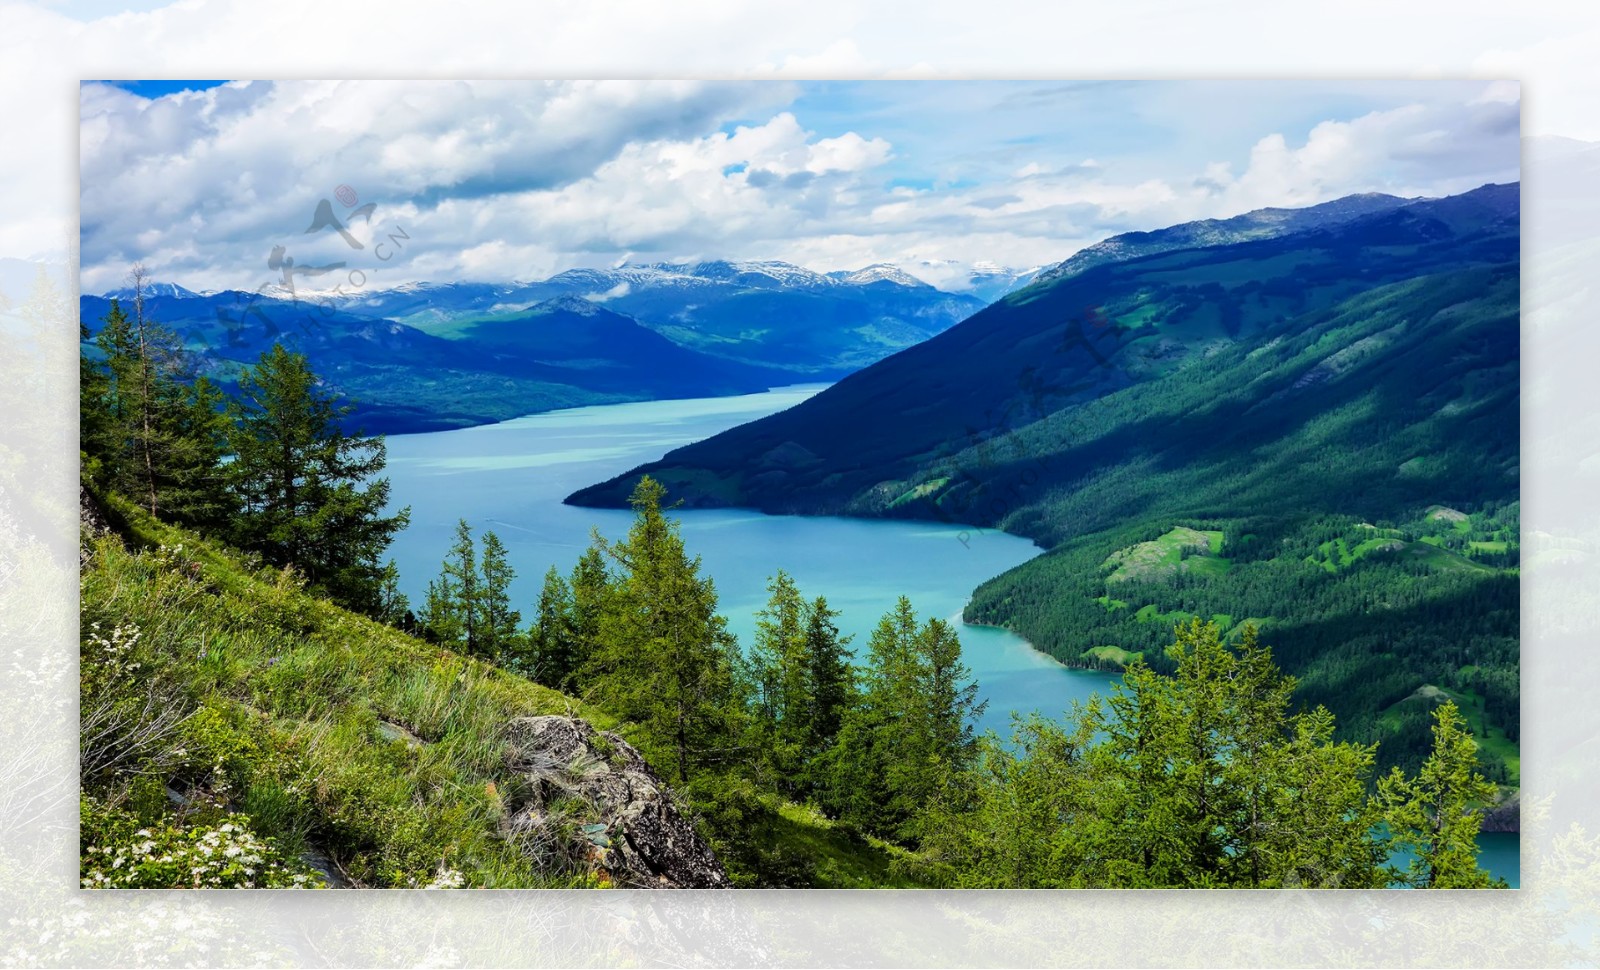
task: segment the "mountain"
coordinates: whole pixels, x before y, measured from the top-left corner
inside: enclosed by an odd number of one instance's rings
[[[199,298],[201,294],[171,282],[152,281],[145,284],[144,295],[146,299],[163,297],[181,299]],[[133,287],[124,287],[101,294],[107,299],[115,298],[124,301],[131,301],[136,296]]]
[[[399,433],[476,425],[541,411],[599,403],[745,393],[793,382],[792,375],[682,348],[635,321],[585,300],[565,296],[491,320],[459,321],[447,337],[391,320],[356,314],[330,306],[232,291],[203,295],[180,289],[182,294],[146,296],[146,315],[177,333],[201,372],[231,391],[240,370],[277,342],[307,355],[316,373],[355,404],[350,423],[372,433]],[[109,298],[84,296],[79,314],[93,337],[110,307]]]
[[[1154,231],[1122,234],[1085,248],[1066,260],[1039,273],[1037,278],[1041,281],[1071,277],[1099,265],[1175,250],[1267,239],[1341,224],[1397,209],[1420,200],[1402,198],[1380,193],[1363,193],[1303,208],[1264,208],[1226,219],[1202,220]]]
[[[683,497],[704,504],[747,504],[773,511],[888,512],[880,488],[958,450],[1139,383],[1177,376],[1189,364],[1235,348],[1254,349],[1315,324],[1317,315],[1378,286],[1473,266],[1514,264],[1517,254],[1517,186],[1489,186],[1468,195],[1387,208],[1360,219],[1264,239],[1139,255],[1080,272],[1055,274],[1001,300],[941,335],[850,376],[802,405],[682,449],[639,471],[668,472],[676,467],[717,473],[718,489],[700,488]],[[810,457],[778,478],[751,482],[750,463],[775,448]],[[586,490],[574,498],[618,501],[637,475],[630,472],[609,489]],[[1168,236],[1201,235],[1206,231],[1176,227]]]
[[[979,299],[986,305],[1032,282],[1045,267],[1041,266],[1017,269],[986,260],[968,264],[952,260],[920,259],[903,267],[913,274],[951,292],[963,293]]]
[[[852,375],[796,407],[669,453],[662,459],[570,496],[571,504],[620,506],[640,474],[652,474],[689,507],[742,506],[778,513],[911,517],[968,525],[963,542],[995,527],[1032,538],[1052,551],[979,588],[967,616],[1012,628],[1067,663],[1118,663],[1138,654],[1161,666],[1158,646],[1176,619],[1199,614],[1235,629],[1248,619],[1262,625],[1308,702],[1326,703],[1354,736],[1385,741],[1388,759],[1405,760],[1426,745],[1426,718],[1406,698],[1468,697],[1509,746],[1516,734],[1519,279],[1519,187],[1512,183],[1429,201],[1363,196],[1305,210],[1276,210],[1108,240],[941,334]]]
[[[393,319],[442,336],[451,336],[463,322],[509,319],[536,304],[562,296],[582,297],[628,316],[679,345],[733,361],[790,372],[791,379],[836,378],[940,332],[986,305],[979,296],[943,292],[892,266],[881,264],[848,273],[822,274],[786,262],[717,260],[694,263],[627,264],[613,269],[572,269],[538,282],[510,284],[418,284],[360,296],[342,306],[346,311]]]
[[[764,389],[791,379],[783,372],[758,368],[681,347],[636,321],[592,301],[572,296],[560,296],[510,315],[468,321],[454,329],[451,344],[470,348],[486,367],[498,364],[513,372],[534,365],[564,370],[572,383],[593,390],[625,395],[647,389],[652,396],[683,396],[731,394]]]
[[[868,286],[876,284],[896,285],[914,288],[932,288],[929,284],[907,273],[895,265],[887,263],[877,263],[856,271],[840,271],[826,274],[830,277],[848,285]]]

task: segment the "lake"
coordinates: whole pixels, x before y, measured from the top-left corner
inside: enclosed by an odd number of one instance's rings
[[[568,574],[596,528],[610,540],[624,537],[633,513],[561,505],[565,495],[659,457],[675,448],[799,403],[827,386],[796,385],[744,396],[595,406],[545,413],[468,429],[387,437],[392,507],[411,507],[411,523],[391,546],[407,596],[419,605],[451,543],[458,518],[465,517],[477,535],[494,530],[504,542],[517,577],[512,587],[514,605],[531,621],[544,574],[552,565]],[[976,585],[1042,552],[1031,541],[999,532],[932,523],[767,515],[743,510],[698,510],[679,514],[688,553],[701,556],[703,573],[714,578],[728,628],[747,645],[767,596],[767,580],[780,568],[792,575],[805,597],[826,596],[842,632],[855,637],[851,647],[864,656],[871,629],[901,594],[910,598],[920,618],[942,617],[955,623],[967,662],[988,705],[976,728],[1008,734],[1012,712],[1058,715],[1076,701],[1107,690],[1113,675],[1066,668],[1006,630],[963,624],[959,615]],[[1494,872],[1517,884],[1516,836],[1485,835],[1483,862]]]
[[[564,496],[698,439],[797,404],[827,385],[802,385],[742,396],[587,407],[540,414],[468,429],[388,437],[392,506],[411,506],[411,524],[390,547],[413,605],[422,602],[428,581],[437,575],[459,517],[466,517],[477,536],[492,529],[504,541],[518,577],[512,588],[514,603],[530,621],[545,571],[552,565],[567,574],[589,542],[591,527],[613,541],[626,535],[632,512],[563,506]],[[703,572],[715,579],[721,611],[742,643],[750,643],[769,577],[782,567],[809,599],[822,594],[841,615],[836,622],[863,655],[872,629],[900,595],[909,596],[920,617],[942,617],[956,622],[966,661],[989,704],[977,727],[1008,733],[1011,711],[1056,714],[1111,682],[1110,674],[1068,669],[1005,630],[961,624],[959,616],[973,587],[1041,552],[1031,541],[995,531],[938,524],[821,517],[772,516],[744,510],[697,510],[679,515],[688,552],[703,558]]]

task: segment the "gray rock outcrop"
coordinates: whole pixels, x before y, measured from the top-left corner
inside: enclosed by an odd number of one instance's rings
[[[518,718],[508,726],[507,767],[522,780],[507,805],[502,831],[529,852],[555,854],[604,874],[618,885],[645,888],[725,888],[732,885],[723,866],[674,802],[670,790],[632,746],[611,732],[600,732],[582,720],[558,715]]]

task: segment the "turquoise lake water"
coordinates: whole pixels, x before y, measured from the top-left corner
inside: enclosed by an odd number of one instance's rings
[[[612,540],[625,536],[632,512],[562,506],[563,497],[691,442],[799,403],[826,385],[800,385],[744,396],[586,407],[523,417],[491,426],[387,438],[392,507],[411,506],[411,524],[390,546],[407,595],[418,604],[451,542],[457,519],[465,516],[477,535],[493,530],[504,542],[518,577],[512,588],[515,606],[530,620],[545,571],[552,565],[567,574],[589,542],[591,527]],[[960,613],[976,585],[1040,553],[1031,541],[999,532],[928,523],[780,516],[737,510],[698,510],[679,514],[685,543],[716,583],[722,613],[741,642],[748,643],[767,595],[767,580],[779,567],[791,574],[806,597],[824,596],[841,614],[837,623],[864,655],[871,629],[901,594],[910,598],[920,617],[940,616],[957,624],[965,658],[988,705],[976,727],[1008,734],[1012,712],[1060,715],[1074,702],[1107,690],[1113,675],[1066,668],[1007,631],[961,624]],[[1516,836],[1484,835],[1484,864],[1517,884]]]

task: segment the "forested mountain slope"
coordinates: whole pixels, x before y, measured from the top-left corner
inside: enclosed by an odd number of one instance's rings
[[[777,512],[916,517],[998,528],[1032,537],[1053,551],[979,588],[968,616],[1007,625],[1067,662],[1117,664],[1135,652],[1160,665],[1157,648],[1182,616],[1261,621],[1287,670],[1302,677],[1301,699],[1328,703],[1352,735],[1385,740],[1389,759],[1409,762],[1421,749],[1431,704],[1453,694],[1482,720],[1482,738],[1497,740],[1502,781],[1516,775],[1519,223],[1518,186],[1509,184],[1444,199],[1384,202],[1377,211],[1274,237],[1139,255],[1040,280],[948,331],[852,376],[801,405],[688,447],[568,500],[611,505],[646,471],[690,506],[739,505]]]

